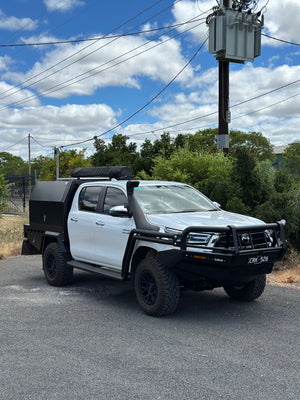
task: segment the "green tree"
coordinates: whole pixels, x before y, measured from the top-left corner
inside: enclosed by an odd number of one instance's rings
[[[160,139],[155,140],[153,146],[155,155],[162,154],[168,159],[172,155],[176,148],[173,140],[168,132],[164,132],[161,136]]]
[[[299,179],[300,175],[300,142],[296,142],[289,145],[284,152],[283,156],[286,164],[286,167],[293,177]]]
[[[247,149],[250,154],[257,160],[261,161],[265,160],[269,160],[274,161],[275,157],[273,153],[273,148],[268,139],[264,137],[261,133],[257,132],[251,132],[247,133],[239,131],[231,130],[229,135],[230,139],[229,151],[232,156],[236,156],[237,151],[242,147]]]
[[[153,170],[153,178],[158,179],[178,181],[187,183],[195,187],[212,199],[225,206],[233,189],[231,180],[233,164],[231,158],[225,158],[221,152],[214,154],[205,153],[200,156],[197,152],[190,152],[187,147],[174,152],[168,160],[162,154],[155,159],[155,164]]]
[[[50,165],[53,161],[53,157],[47,156],[43,156],[41,155],[31,160],[31,170],[36,173],[38,177],[40,176],[41,172],[45,165],[49,165],[50,162]]]
[[[1,173],[5,176],[16,175],[23,175],[28,174],[28,163],[25,162],[21,157],[12,155],[12,154],[5,152],[0,152],[0,169]]]
[[[269,199],[265,202],[257,207],[255,211],[255,216],[267,222],[273,222],[278,221],[282,219],[286,219],[286,230],[288,243],[300,251],[300,185],[292,190],[285,192],[279,193],[273,192]]]
[[[138,168],[138,163],[140,156],[137,151],[137,147],[136,143],[131,142],[127,144],[129,137],[121,134],[116,134],[112,137],[112,141],[107,146],[102,138],[95,138],[94,145],[96,150],[95,154],[91,158],[92,166],[101,166],[110,165],[129,166],[134,174],[135,174]]]
[[[4,176],[0,174],[0,210],[1,212],[4,208],[6,204],[5,205],[4,197],[7,193],[7,183],[5,181]]]
[[[95,152],[90,158],[91,164],[93,166],[104,166],[108,165],[107,152],[107,147],[104,140],[95,136],[94,138],[94,142]]]
[[[196,132],[194,135],[188,135],[187,140],[189,148],[191,151],[195,151],[202,154],[203,153],[214,153],[218,151],[217,148],[217,138],[218,130],[219,129],[216,128],[212,129],[207,129]]]
[[[140,171],[143,170],[147,175],[151,174],[151,171],[154,165],[154,159],[156,155],[155,153],[154,146],[152,143],[149,139],[145,139],[141,146],[140,153],[140,161],[138,170]]]
[[[264,162],[257,162],[252,152],[246,147],[241,147],[236,150],[232,179],[238,186],[238,190],[236,194],[246,206],[253,210],[258,205],[267,200],[267,199],[273,191],[275,176],[275,171],[272,167],[271,163],[266,161]]]
[[[70,177],[71,169],[79,167],[86,167],[90,166],[90,161],[87,159],[85,159],[85,154],[86,150],[77,151],[75,148],[70,150],[62,151],[59,156],[59,175],[62,179],[62,177]],[[56,161],[52,158],[46,158],[41,169],[39,176],[38,175],[39,180],[43,180],[47,181],[56,179]]]

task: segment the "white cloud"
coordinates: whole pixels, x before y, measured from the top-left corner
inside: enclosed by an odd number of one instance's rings
[[[300,11],[300,4],[299,0],[270,0],[267,5],[267,9],[265,15],[265,22],[266,32],[275,37],[286,40],[299,42]],[[279,43],[269,39],[264,41],[264,43],[270,45],[279,45]]]
[[[112,108],[104,104],[95,104],[83,105],[69,104],[61,107],[49,106],[28,107],[21,109],[8,109],[1,111],[0,128],[1,145],[0,152],[20,140],[29,133],[34,137],[38,138],[38,142],[44,146],[43,148],[32,142],[32,158],[46,152],[52,152],[51,147],[68,144],[87,139],[91,139],[95,136],[115,125],[117,114]],[[14,154],[17,154],[26,159],[27,155],[27,141],[13,147]],[[93,140],[84,144],[84,147],[93,147]]]
[[[12,59],[10,58],[12,57],[10,57],[6,55],[7,56],[0,57],[0,71],[5,71],[9,69],[9,68],[13,63]]]
[[[40,102],[37,96],[32,92],[28,90],[20,90],[12,85],[5,83],[7,82],[0,81],[0,111],[8,105],[13,103],[16,104],[23,104],[23,102],[28,106],[39,106]]]
[[[31,80],[31,87],[36,89],[40,93],[48,97],[63,98],[72,95],[92,95],[98,88],[110,86],[140,87],[139,79],[146,76],[154,80],[158,80],[167,83],[175,76],[186,63],[181,53],[180,43],[174,39],[168,40],[163,45],[159,43],[169,38],[165,37],[156,42],[150,41],[143,37],[123,37],[116,41],[111,41],[108,47],[102,40],[88,46],[84,43],[74,45],[66,44],[47,52],[41,61],[36,62],[31,70],[23,74],[7,73],[6,78],[18,83],[38,75],[38,77]],[[180,76],[177,81],[186,82],[193,77],[192,67],[188,67]],[[68,59],[62,64],[63,59]],[[126,60],[126,65],[122,62]]]
[[[53,0],[44,0],[44,2],[46,6],[49,11],[55,11],[64,12],[76,7],[85,5],[85,2],[80,0],[59,0],[61,1]]]
[[[289,41],[299,42],[300,11],[300,4],[299,0],[284,0],[280,1],[276,0],[264,0],[258,2],[258,6],[256,12],[262,10],[264,14],[265,31],[264,29],[263,32],[272,36]],[[213,6],[216,6],[216,0],[205,0],[200,2],[199,0],[183,0],[174,5],[172,12],[176,23],[181,23],[192,19],[204,13],[209,14]],[[208,29],[205,23],[190,31],[195,40],[203,39],[208,31]],[[263,44],[271,46],[282,46],[282,43],[263,37],[262,40]],[[177,28],[182,31],[188,28],[190,24]],[[267,4],[266,8],[263,7]]]
[[[202,42],[208,33],[208,30],[205,19],[207,15],[209,15],[211,11],[213,6],[216,6],[216,0],[195,1],[187,0],[183,0],[183,1],[176,3],[173,8],[172,11],[175,22],[180,24],[194,19],[196,20],[195,24],[195,28],[190,31],[190,33],[195,40],[199,42],[199,38]],[[178,30],[183,31],[192,27],[192,24],[185,24],[178,28]],[[197,21],[199,18],[203,18],[203,20]]]
[[[34,20],[30,18],[19,18],[12,16],[10,17],[6,16],[0,9],[0,29],[12,31],[16,31],[21,30],[31,31],[37,28],[38,26],[38,20]]]
[[[287,144],[300,139],[299,128],[299,113],[300,105],[299,82],[263,96],[259,96],[299,79],[300,73],[300,66],[293,66],[283,65],[274,69],[255,67],[251,64],[246,64],[242,69],[232,72],[230,76],[230,102],[232,106],[238,103],[257,97],[253,100],[236,107],[231,108],[232,118],[231,129],[237,129],[245,131],[255,131],[262,132],[274,145]],[[216,126],[218,122],[218,93],[217,68],[206,71],[195,79],[192,92],[178,93],[172,101],[155,107],[151,111],[151,115],[159,120],[154,126],[163,130],[157,134],[162,133],[165,127],[189,120],[193,120],[183,125],[179,125],[165,130],[176,133],[195,132],[199,129]],[[135,134],[139,132],[131,125],[131,131]],[[150,133],[148,136],[154,138]],[[151,130],[150,125],[147,130]],[[130,132],[129,127],[126,132]]]

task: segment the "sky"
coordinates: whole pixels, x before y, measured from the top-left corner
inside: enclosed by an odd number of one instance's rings
[[[43,155],[53,156],[53,148],[86,150],[87,156],[94,152],[93,137],[98,136],[109,142],[114,133],[126,135],[139,146],[145,139],[157,140],[163,132],[169,132],[172,137],[218,126],[218,62],[208,50],[206,18],[218,4],[217,0],[129,0],[12,0],[0,4],[0,152],[5,151],[28,160],[28,134],[30,138],[31,159]],[[300,47],[300,0],[259,0],[250,4],[254,12],[261,11],[264,19],[261,53],[254,61],[242,64],[230,63],[230,96],[231,122],[228,129],[262,133],[274,146],[287,145],[300,139]]]

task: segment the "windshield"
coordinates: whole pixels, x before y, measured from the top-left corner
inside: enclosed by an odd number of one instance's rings
[[[138,202],[144,213],[178,213],[202,211],[216,210],[216,206],[207,198],[197,190],[187,185],[165,184],[161,185],[156,185],[142,186],[135,188],[134,195]]]

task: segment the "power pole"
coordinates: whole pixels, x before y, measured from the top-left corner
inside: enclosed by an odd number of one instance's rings
[[[31,146],[30,139],[31,137],[29,132],[28,137],[28,193],[30,198],[31,192]]]
[[[229,146],[229,126],[228,122],[229,110],[229,61],[221,59],[218,60],[219,66],[219,110],[218,129],[218,133],[217,144],[219,149],[223,149],[224,156],[228,156]],[[222,0],[222,4],[225,9],[229,9],[229,0]]]
[[[54,153],[56,164],[56,180],[60,179],[59,178],[59,148],[55,147],[54,148]]]
[[[252,61],[261,54],[261,33],[264,23],[264,18],[261,11],[254,13],[256,6],[256,1],[250,0],[220,0],[218,6],[213,8],[213,12],[207,18],[207,24],[209,27],[209,52],[214,54],[219,64],[219,109],[218,132],[218,148],[223,149],[224,156],[228,154],[229,142],[229,132],[228,127],[231,117],[229,107],[229,62],[242,63],[246,61]],[[252,8],[252,1],[255,5]]]
[[[218,148],[223,150],[224,157],[228,155],[229,147],[229,85],[229,62],[227,61],[219,60],[219,108],[218,131],[218,136],[217,140]]]

